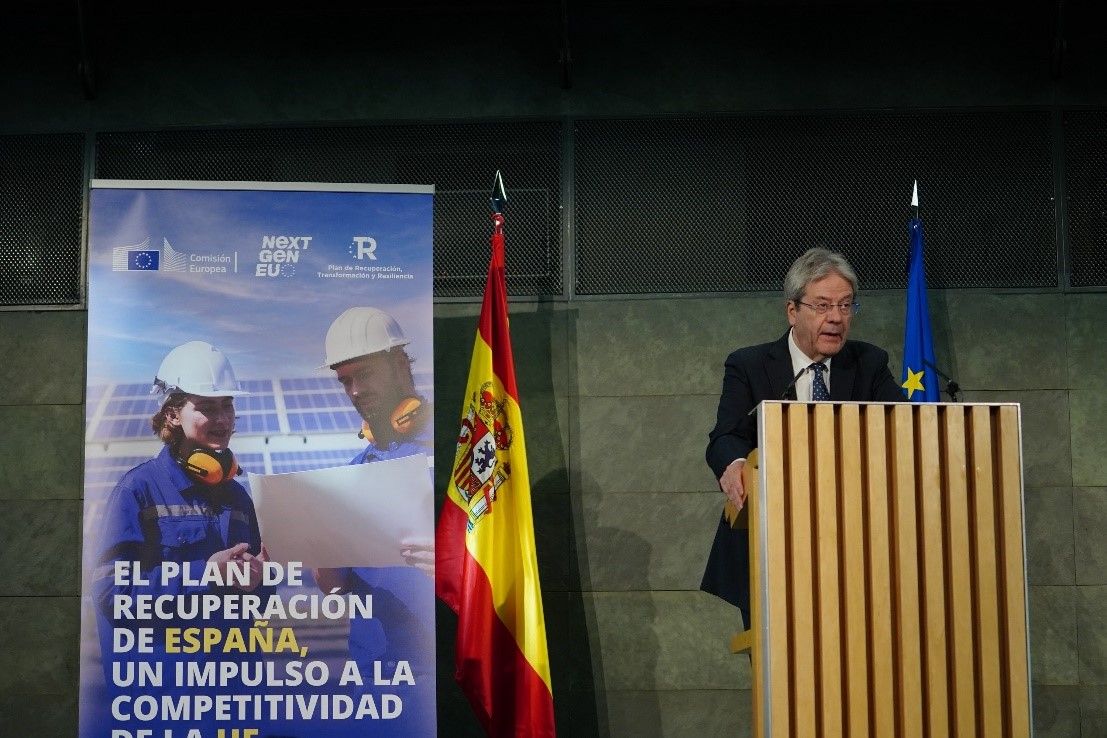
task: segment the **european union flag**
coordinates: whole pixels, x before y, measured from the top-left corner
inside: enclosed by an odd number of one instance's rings
[[[934,370],[935,360],[926,288],[923,251],[923,222],[917,217],[913,217],[909,222],[910,240],[910,255],[904,340],[902,386],[908,399],[917,402],[936,402],[940,400],[938,378]]]
[[[132,250],[128,251],[127,270],[159,270],[159,250]]]

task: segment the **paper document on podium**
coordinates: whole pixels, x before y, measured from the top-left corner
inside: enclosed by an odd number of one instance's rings
[[[427,455],[418,454],[399,459],[285,474],[249,474],[249,485],[261,528],[262,538],[272,559],[279,562],[298,561],[309,567],[404,566],[400,541],[406,538],[433,539],[433,495]]]

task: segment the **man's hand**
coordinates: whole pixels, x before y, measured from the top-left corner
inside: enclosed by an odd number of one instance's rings
[[[229,579],[229,569],[225,566],[231,562],[241,560],[243,554],[247,552],[249,548],[249,543],[242,542],[224,550],[218,551],[211,555],[208,560],[209,563],[214,563],[221,567],[225,579]]]
[[[234,584],[236,588],[249,592],[257,588],[262,580],[263,563],[269,560],[268,552],[263,545],[258,556],[251,555],[248,551],[249,543],[241,542],[229,548],[216,552],[209,557],[208,562],[217,564],[220,568],[225,582],[236,580],[235,572],[241,571],[241,562],[247,563],[248,580],[245,585]]]
[[[326,593],[345,594],[351,591],[349,583],[349,578],[350,570],[346,568],[313,568],[312,573],[317,585],[322,592]]]
[[[746,492],[743,482],[742,474],[746,461],[745,459],[736,459],[727,466],[719,480],[719,486],[730,502],[740,511],[744,506],[746,499]]]
[[[429,576],[433,577],[435,568],[435,543],[433,538],[410,537],[401,540],[401,554],[408,565],[416,567]]]
[[[249,543],[241,542],[229,548],[216,552],[209,557],[208,563],[215,563],[219,568],[224,582],[230,582],[236,580],[236,573],[242,570],[238,562],[248,561],[254,558],[248,553]],[[254,578],[253,572],[251,571],[250,580]],[[253,569],[254,564],[250,564],[250,569]]]
[[[249,579],[245,585],[234,585],[239,589],[246,592],[251,592],[259,586],[262,580],[263,570],[263,563],[269,561],[269,554],[263,543],[260,552],[256,557],[246,552],[241,553],[240,560],[248,563]]]

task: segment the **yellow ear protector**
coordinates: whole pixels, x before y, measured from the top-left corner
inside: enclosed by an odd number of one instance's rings
[[[373,444],[379,440],[386,443],[412,434],[420,428],[424,406],[422,398],[415,396],[406,396],[399,401],[388,416],[387,426],[380,428],[381,414],[372,416],[369,420],[364,420],[358,436]]]
[[[230,449],[213,450],[202,448],[197,448],[178,461],[189,477],[204,484],[214,486],[222,483],[232,478],[239,473],[240,469],[234,456]]]

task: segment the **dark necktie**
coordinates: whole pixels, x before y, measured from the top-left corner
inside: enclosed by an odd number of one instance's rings
[[[821,362],[810,364],[810,368],[814,374],[812,385],[812,397],[813,401],[829,401],[830,397],[829,392],[823,378],[823,373],[827,367]]]

